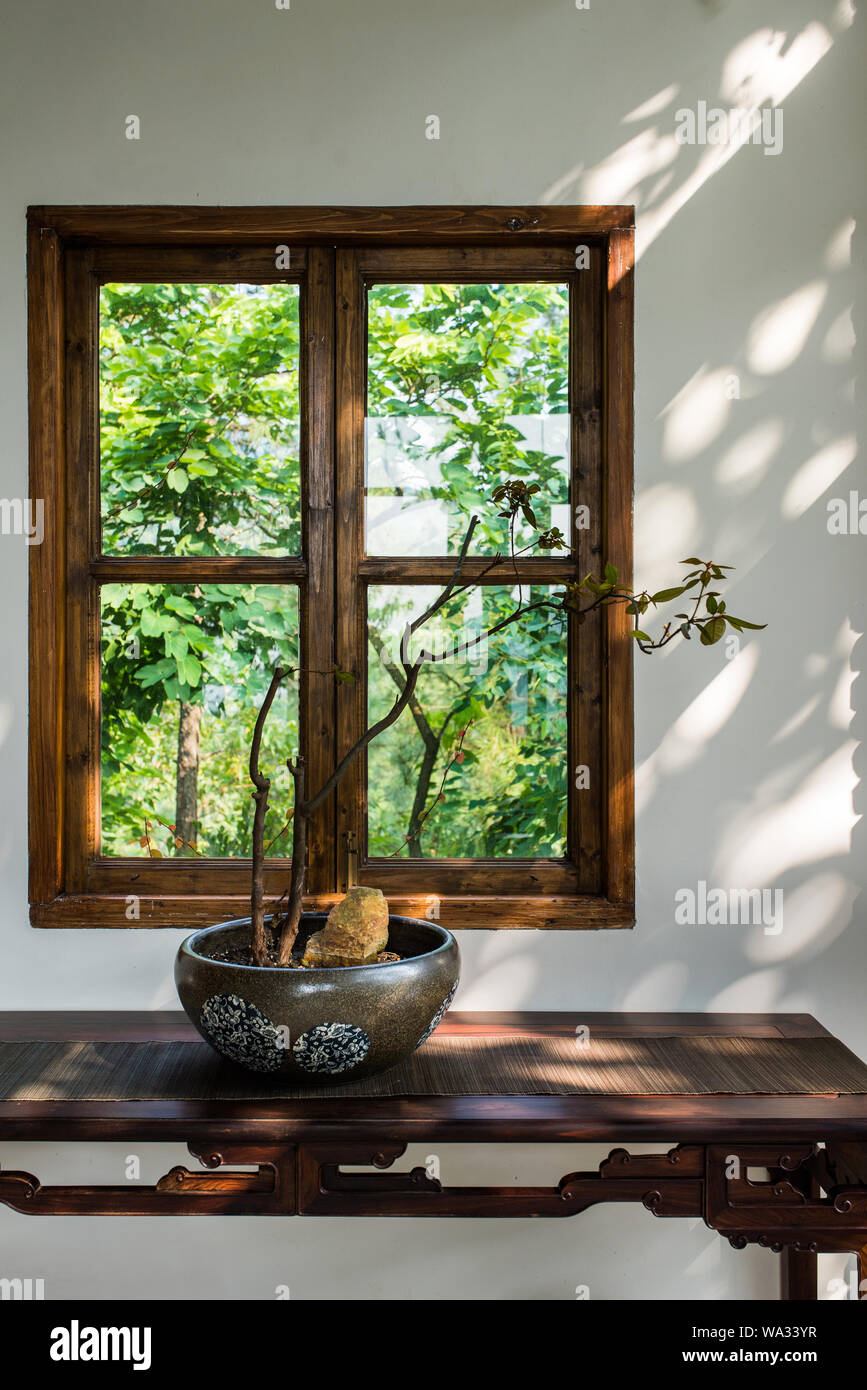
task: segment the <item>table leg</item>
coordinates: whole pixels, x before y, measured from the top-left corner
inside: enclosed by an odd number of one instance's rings
[[[818,1257],[816,1253],[799,1251],[787,1246],[780,1255],[780,1275],[781,1297],[782,1301],[818,1301]]]

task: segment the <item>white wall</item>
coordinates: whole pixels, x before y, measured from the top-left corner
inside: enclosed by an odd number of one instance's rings
[[[864,537],[828,535],[826,502],[866,483],[854,459],[851,235],[863,180],[858,148],[863,51],[851,0],[599,0],[579,11],[571,0],[296,0],[283,12],[269,0],[49,0],[4,8],[0,262],[1,493],[26,497],[25,206],[38,203],[327,204],[621,202],[638,206],[636,463],[638,580],[663,583],[683,554],[708,554],[737,566],[732,611],[770,619],[769,629],[729,661],[722,650],[679,649],[637,663],[638,925],[634,933],[464,933],[461,1008],[807,1010],[867,1054],[863,754],[863,683],[849,687],[864,663]],[[290,1282],[295,1297],[571,1298],[576,1284],[589,1282],[593,1298],[773,1296],[777,1261],[764,1251],[733,1252],[697,1222],[655,1222],[642,1210],[603,1208],[571,1222],[279,1222],[218,1219],[36,1222],[0,1209],[0,1273],[45,1277],[48,1296],[270,1297],[275,1283]],[[20,538],[0,537],[3,649],[0,677],[0,1008],[172,1007],[174,931],[33,931],[26,912],[26,550]],[[679,146],[674,137],[676,109],[697,104],[783,106],[784,151]],[[784,931],[674,924],[674,893],[701,880],[720,886],[784,889]],[[43,1156],[17,1148],[2,1161],[66,1177],[83,1152]],[[526,1152],[521,1170],[554,1180],[586,1156]],[[124,139],[124,118],[134,112],[143,123],[140,143]],[[440,142],[425,140],[425,116],[441,117]],[[121,1153],[103,1161],[116,1182]],[[499,1154],[504,1173],[517,1171],[517,1159]],[[460,1168],[482,1181],[471,1155]]]

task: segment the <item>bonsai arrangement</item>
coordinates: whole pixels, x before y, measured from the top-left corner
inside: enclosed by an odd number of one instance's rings
[[[473,581],[463,574],[479,518],[470,520],[449,583],[404,628],[393,705],[361,734],[320,787],[309,788],[303,748],[285,759],[294,787],[290,881],[286,892],[267,918],[264,886],[265,826],[271,782],[260,766],[263,732],[277,692],[298,668],[275,668],[254,726],[249,761],[253,809],[251,919],[205,929],[182,943],[175,967],[180,999],[198,1030],[221,1054],[255,1071],[281,1071],[307,1086],[324,1076],[355,1080],[400,1061],[428,1039],[448,1007],[458,983],[459,955],[453,936],[437,924],[391,915],[380,889],[353,886],[328,914],[303,912],[309,820],[333,792],[362,752],[401,717],[412,701],[426,666],[462,655],[515,624],[533,610],[546,609],[561,620],[583,623],[594,610],[620,603],[633,618],[632,636],[643,653],[659,650],[679,636],[712,647],[729,628],[736,632],[763,626],[729,614],[718,587],[729,567],[690,556],[682,582],[652,594],[620,584],[615,566],[607,564],[600,578],[590,574],[548,595],[525,600],[521,583],[516,581],[517,601],[496,623],[445,651],[425,644],[425,628],[439,613],[493,572],[507,568],[529,550],[562,550],[568,545],[559,527],[539,531],[532,501],[540,486],[510,479],[491,494],[509,524],[510,554],[494,556]],[[639,624],[649,610],[688,596],[687,604],[652,638]],[[519,518],[537,530],[533,540],[518,551],[514,539]],[[353,673],[334,670],[336,681],[353,680]],[[464,729],[452,764],[462,761]]]
[[[470,519],[451,579],[431,603],[407,624],[403,635],[397,697],[386,714],[363,732],[319,789],[308,788],[304,752],[286,758],[294,787],[290,881],[284,910],[276,915],[270,933],[266,925],[264,885],[265,823],[271,782],[259,767],[262,732],[278,688],[297,672],[277,666],[259,712],[251,746],[249,767],[255,805],[253,822],[250,962],[257,966],[322,967],[369,963],[385,952],[388,932],[387,910],[380,890],[356,887],[332,910],[325,930],[309,941],[300,959],[293,958],[301,922],[306,876],[307,827],[311,817],[335,790],[361,752],[397,720],[409,706],[425,666],[456,658],[522,619],[530,611],[547,608],[561,618],[573,615],[580,625],[595,608],[621,603],[634,618],[632,635],[642,653],[660,649],[680,635],[688,641],[695,632],[705,647],[719,643],[727,628],[737,631],[765,626],[729,615],[716,584],[724,579],[725,566],[691,557],[682,563],[689,568],[680,583],[652,594],[619,584],[616,567],[607,564],[601,579],[590,575],[566,586],[560,594],[524,603],[522,589],[514,609],[492,627],[447,652],[412,648],[427,624],[455,598],[465,594],[480,581],[465,582],[462,574],[479,518]],[[483,573],[489,574],[530,550],[563,550],[567,544],[559,527],[538,532],[534,540],[517,553],[514,538],[518,516],[534,527],[537,523],[532,501],[540,486],[513,479],[497,488],[491,496],[509,522],[511,543],[510,556],[495,556]],[[691,593],[691,611],[677,613],[655,640],[638,625],[649,609],[677,600]],[[335,671],[336,680],[354,680],[352,673]]]

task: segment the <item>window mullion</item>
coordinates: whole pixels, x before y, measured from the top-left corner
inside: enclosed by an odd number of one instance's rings
[[[607,557],[603,554],[604,448],[603,274],[604,260],[600,247],[590,248],[590,266],[573,276],[570,313],[571,506],[574,550],[580,575],[600,573]],[[581,892],[601,893],[604,867],[603,821],[606,769],[603,752],[604,726],[603,694],[602,617],[597,611],[580,626],[572,619],[569,636],[569,854],[578,867]]]
[[[354,672],[354,681],[338,683],[336,691],[337,710],[336,759],[342,758],[364,730],[366,711],[366,603],[359,572],[363,549],[364,494],[364,422],[366,403],[366,297],[355,250],[338,250],[336,266],[336,525],[336,659],[341,670]],[[337,890],[346,890],[346,850],[351,835],[359,848],[362,842],[365,801],[364,759],[359,756],[344,778],[336,792]]]
[[[93,252],[83,249],[68,253],[66,269],[66,510],[76,524],[65,525],[67,573],[65,703],[65,802],[67,809],[64,832],[64,889],[68,894],[85,891],[88,862],[98,853],[100,841],[100,698],[99,587],[89,574],[89,563],[98,550],[100,530],[98,472],[98,282],[93,269]]]
[[[301,648],[303,669],[300,675],[300,718],[306,752],[307,794],[316,794],[334,767],[336,743],[335,719],[336,687],[333,670],[336,660],[335,644],[334,343],[334,251],[318,247],[308,250],[302,309],[302,503],[304,511],[303,550],[307,576],[303,591]],[[311,820],[308,830],[309,858],[308,884],[310,893],[334,893],[338,866],[335,849],[334,804],[326,802]]]

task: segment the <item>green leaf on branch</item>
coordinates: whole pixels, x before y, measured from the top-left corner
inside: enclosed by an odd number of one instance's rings
[[[729,623],[738,630],[748,629],[755,630],[762,630],[767,627],[767,624],[759,624],[738,618],[733,617],[727,614],[726,618]]]
[[[168,614],[160,612],[148,607],[142,610],[140,618],[140,624],[142,635],[146,637],[161,635],[177,626],[176,619]]]
[[[719,641],[725,633],[726,621],[723,617],[715,617],[701,626],[700,641],[703,645],[712,645]]]
[[[652,595],[650,601],[655,604],[664,603],[671,601],[685,592],[687,588],[692,586],[683,585],[660,590]]]
[[[144,689],[150,688],[164,680],[169,674],[174,672],[176,668],[175,659],[165,658],[158,662],[144,666],[138,670],[135,678],[138,684]]]
[[[187,617],[192,617],[196,615],[196,607],[189,599],[184,596],[174,595],[168,594],[164,600],[164,606],[169,610]]]
[[[195,656],[190,653],[181,658],[176,658],[178,678],[191,688],[195,688],[199,683],[202,672],[201,664]]]

